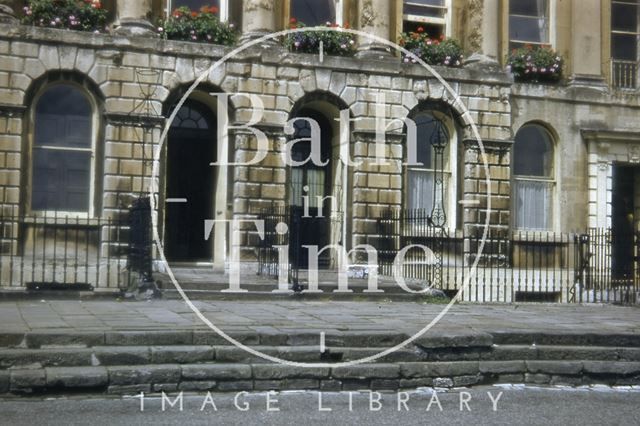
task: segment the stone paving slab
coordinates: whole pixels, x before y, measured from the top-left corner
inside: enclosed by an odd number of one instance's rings
[[[233,333],[288,334],[306,332],[316,335],[323,331],[330,337],[331,333],[348,335],[362,333],[387,335],[391,333],[413,335],[439,314],[445,306],[433,304],[323,301],[278,301],[253,302],[243,301],[195,301],[194,303],[209,320],[226,332]],[[205,326],[184,302],[175,300],[136,302],[59,300],[25,301],[0,301],[0,333],[50,332],[63,333],[125,331],[148,331],[207,330]],[[528,333],[575,335],[640,335],[640,308],[607,305],[480,305],[458,304],[430,331],[430,335],[440,336],[488,333],[495,335],[514,333]]]

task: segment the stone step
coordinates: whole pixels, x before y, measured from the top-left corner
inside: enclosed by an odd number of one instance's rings
[[[595,384],[630,386],[640,384],[640,362],[584,361],[543,361],[517,360],[511,361],[408,362],[368,364],[346,366],[307,368],[288,365],[270,364],[241,364],[235,363],[131,365],[123,366],[58,367],[5,370],[0,372],[0,393],[43,393],[81,391],[120,394],[130,394],[144,392],[208,391],[227,392],[294,389],[299,390],[392,390],[425,386],[444,387],[486,385],[509,383],[559,384],[575,386]]]
[[[201,329],[169,330],[145,330],[80,331],[68,330],[60,331],[8,332],[0,333],[0,348],[33,348],[70,347],[75,348],[105,346],[167,346],[186,345],[231,346],[232,344],[211,330]],[[425,335],[414,340],[413,344],[420,348],[490,348],[495,345],[538,346],[566,346],[632,348],[640,348],[640,334],[622,333],[571,333],[556,331],[550,331],[546,333],[519,331],[499,331],[488,333],[467,329],[442,331],[433,329]],[[320,340],[320,331],[293,329],[283,327],[278,329],[250,331],[227,331],[231,337],[243,344],[251,346],[311,346],[318,347]],[[407,334],[389,331],[324,330],[326,347],[345,347],[360,348],[383,347],[388,348],[402,343],[411,337]]]
[[[0,333],[0,348],[92,347],[101,346],[141,346],[194,345],[229,346],[233,344],[210,330],[198,330],[186,329],[170,331],[126,331],[68,331]],[[231,337],[243,344],[253,346],[291,346],[320,345],[320,331],[306,331],[297,329],[279,328],[271,331],[244,331],[238,332],[228,331]],[[402,343],[411,337],[407,334],[390,331],[355,331],[323,330],[325,334],[325,342],[328,347],[391,347]],[[493,343],[492,336],[486,333],[463,330],[451,335],[438,332],[432,332],[416,340],[414,344],[426,348],[449,347],[490,347]]]
[[[255,364],[271,362],[233,346],[186,345],[184,346],[101,346],[86,348],[0,349],[0,370],[51,367],[76,367],[163,364],[218,363],[234,363]],[[525,346],[517,345],[459,348],[461,347],[426,349],[410,345],[375,361],[374,363],[468,361],[501,361],[534,360],[546,361],[579,360],[640,362],[640,348],[589,347],[575,346]],[[374,347],[364,348],[350,347],[326,348],[325,352],[321,353],[318,346],[254,346],[252,348],[262,353],[288,361],[295,362],[332,364],[336,363],[354,361],[377,355],[387,349],[386,347]]]

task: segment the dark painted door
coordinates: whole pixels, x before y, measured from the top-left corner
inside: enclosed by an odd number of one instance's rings
[[[311,160],[302,166],[291,168],[289,196],[291,218],[290,243],[290,258],[293,264],[301,268],[307,268],[309,264],[309,250],[303,246],[317,246],[320,251],[330,243],[329,233],[331,217],[331,199],[326,197],[331,196],[331,151],[332,129],[328,120],[321,114],[315,111],[302,109],[297,118],[309,118],[315,120],[319,125],[321,133],[321,163],[328,163],[324,165],[314,164]],[[292,156],[295,161],[303,161],[309,158],[311,151],[311,143],[299,142],[293,147]],[[308,120],[300,119],[295,122],[294,127],[294,139],[309,138],[311,134],[311,126]],[[319,258],[319,266],[325,268],[329,266],[330,251],[326,250]]]
[[[188,101],[183,105],[170,130],[167,149],[167,171],[166,198],[175,200],[186,199],[186,202],[174,202],[166,204],[165,236],[165,252],[168,260],[184,262],[203,261],[211,261],[213,257],[212,246],[212,239],[204,240],[204,221],[213,218],[215,185],[214,167],[210,164],[216,160],[216,121],[210,110],[203,104],[193,101]]]
[[[633,277],[634,255],[634,176],[635,169],[633,167],[621,166],[614,166],[613,171],[612,206],[612,232],[613,236],[612,271],[612,278],[615,280],[626,280]]]

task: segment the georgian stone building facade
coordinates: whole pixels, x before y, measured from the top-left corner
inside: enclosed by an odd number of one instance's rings
[[[157,214],[167,255],[178,262],[206,261],[223,268],[229,261],[232,244],[240,244],[244,261],[254,260],[255,233],[247,227],[239,241],[232,241],[228,231],[217,227],[210,241],[202,242],[200,224],[186,233],[180,223],[185,220],[251,218],[260,209],[297,203],[304,186],[309,194],[335,197],[325,242],[352,246],[375,239],[377,218],[386,208],[430,208],[430,202],[415,194],[432,186],[428,164],[419,171],[405,165],[404,128],[397,126],[386,133],[387,164],[375,164],[376,99],[384,93],[387,120],[433,116],[444,124],[449,139],[445,154],[447,228],[452,235],[482,232],[488,202],[486,172],[490,171],[490,232],[505,235],[515,230],[543,232],[583,232],[587,229],[622,226],[616,216],[640,218],[640,140],[640,93],[638,87],[638,2],[618,0],[324,0],[218,0],[222,19],[235,22],[242,33],[239,44],[288,27],[291,16],[304,16],[306,21],[334,21],[395,42],[401,31],[423,25],[431,33],[460,39],[467,54],[463,68],[435,68],[460,97],[456,99],[422,67],[403,63],[398,54],[368,40],[361,40],[355,58],[291,53],[276,42],[259,44],[233,57],[207,77],[189,97],[173,123],[160,158]],[[78,217],[88,220],[125,217],[133,200],[148,191],[154,165],[152,159],[164,122],[188,87],[215,62],[233,49],[229,47],[159,39],[151,22],[176,6],[208,4],[212,1],[119,0],[103,3],[113,11],[113,29],[109,35],[22,26],[16,19],[22,2],[1,0],[0,7],[0,199],[5,217],[16,217],[4,225],[3,254],[19,255],[32,233],[19,216],[54,216],[59,227]],[[322,170],[294,171],[283,163],[280,155],[286,142],[285,123],[295,117],[315,117],[325,127],[328,166]],[[504,56],[521,43],[550,44],[565,58],[564,80],[557,84],[516,83],[504,67]],[[230,131],[228,152],[217,147],[218,105],[211,93],[230,94],[229,125],[240,126],[251,118],[251,104],[243,93],[259,96],[266,110],[256,128],[268,136],[269,152],[261,163],[249,166],[209,167],[219,154],[239,162],[254,158],[258,144],[253,134],[237,126]],[[356,164],[345,168],[340,163],[340,110],[349,109],[349,154]],[[181,212],[166,199],[189,198],[189,213]],[[23,286],[18,278],[7,278],[4,271],[2,286]],[[95,287],[109,289],[112,285],[103,273]],[[481,150],[470,126],[474,121],[484,144]],[[102,252],[110,231],[107,226],[101,233]]]

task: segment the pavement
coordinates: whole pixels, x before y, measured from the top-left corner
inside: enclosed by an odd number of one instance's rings
[[[275,301],[194,301],[193,303],[207,319],[227,333],[262,333],[325,332],[327,336],[347,332],[392,332],[413,335],[444,311],[447,305],[419,303],[273,300]],[[0,331],[5,333],[54,332],[163,331],[206,329],[204,324],[184,301],[174,300],[132,301],[98,300],[23,300],[0,302]],[[640,335],[640,308],[608,305],[568,305],[528,304],[496,305],[454,304],[432,330],[442,333],[490,333],[509,332],[575,334],[623,334]]]
[[[116,394],[143,392],[214,390],[218,392],[280,390],[414,389],[423,386],[449,387],[519,383],[581,386],[596,384],[621,386],[640,385],[640,308],[605,305],[561,305],[533,304],[500,305],[454,304],[447,313],[445,304],[381,302],[313,301],[293,298],[285,300],[243,301],[193,301],[202,316],[241,343],[263,355],[234,346],[209,329],[184,301],[170,300],[137,301],[93,300],[28,300],[0,302],[0,393],[44,393],[89,391]],[[440,321],[423,336],[414,336],[438,317]],[[411,335],[416,339],[406,344]]]

